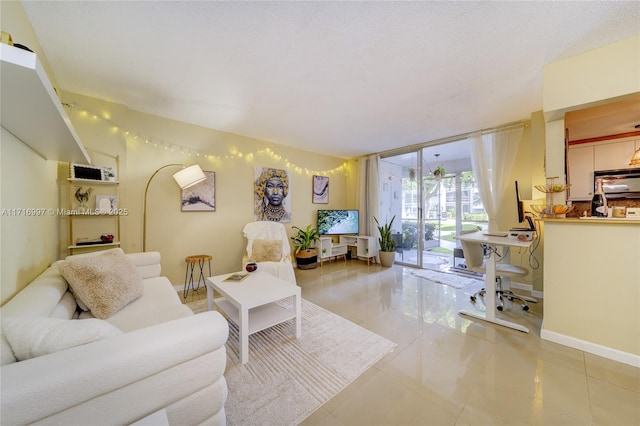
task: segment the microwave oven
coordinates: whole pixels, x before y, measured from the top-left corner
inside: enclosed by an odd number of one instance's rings
[[[594,172],[594,191],[596,186],[595,183],[597,179],[602,179],[604,193],[607,199],[624,198],[640,198],[640,168],[636,168],[634,169],[606,170]]]

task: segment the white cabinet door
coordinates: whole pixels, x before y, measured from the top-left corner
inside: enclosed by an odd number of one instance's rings
[[[611,170],[629,168],[629,162],[635,150],[635,142],[634,138],[629,140],[623,140],[595,145],[594,164],[594,170]]]
[[[578,146],[570,146],[568,150],[568,171],[570,187],[569,190],[569,200],[590,200],[593,195],[594,161],[594,145],[584,146],[576,145]]]

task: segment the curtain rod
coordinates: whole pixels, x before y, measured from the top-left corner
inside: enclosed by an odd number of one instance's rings
[[[518,121],[512,122],[498,127],[488,128],[435,140],[416,144],[408,146],[380,152],[377,155],[384,157],[406,153],[413,152],[418,149],[440,145],[446,143],[453,142],[465,139],[477,132],[481,132],[481,134],[489,134],[522,126],[526,127],[529,125],[530,119],[524,119]]]
[[[531,120],[521,120],[515,122],[509,123],[498,127],[483,129],[481,131],[482,134],[494,133],[499,131],[508,130],[519,127],[524,126],[522,127],[527,127],[528,123]],[[470,134],[475,133],[474,131]]]

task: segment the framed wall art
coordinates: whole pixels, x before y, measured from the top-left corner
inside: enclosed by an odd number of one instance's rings
[[[291,182],[288,170],[263,167],[256,167],[255,171],[254,190],[254,216],[256,221],[291,222],[291,196],[289,195],[291,190]]]
[[[328,204],[329,200],[329,177],[314,175],[313,178],[313,203],[320,204]]]
[[[118,210],[118,195],[95,195],[95,205],[96,203],[95,209],[99,212],[103,214],[107,214],[115,212]]]
[[[216,211],[215,196],[215,172],[208,171],[204,171],[204,173],[207,178],[205,181],[188,188],[182,190],[181,197],[181,211]]]

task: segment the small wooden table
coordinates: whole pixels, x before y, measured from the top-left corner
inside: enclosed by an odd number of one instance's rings
[[[248,336],[255,333],[291,319],[295,319],[295,337],[299,338],[301,334],[301,288],[289,282],[263,272],[252,272],[244,280],[237,282],[224,281],[230,274],[225,274],[212,277],[206,279],[208,310],[213,310],[214,303],[232,321],[239,326],[240,356],[242,364],[246,363],[249,357]],[[274,302],[294,297],[293,312]],[[214,290],[222,296],[214,299]]]
[[[211,276],[211,264],[212,256],[208,255],[193,255],[185,257],[186,266],[185,281],[183,293],[183,296],[186,300],[190,286],[193,291],[197,291],[200,287],[200,283],[205,284],[204,265],[207,261],[209,270],[209,276]],[[194,287],[194,270],[196,265],[199,265],[200,274],[198,278],[197,286]]]

